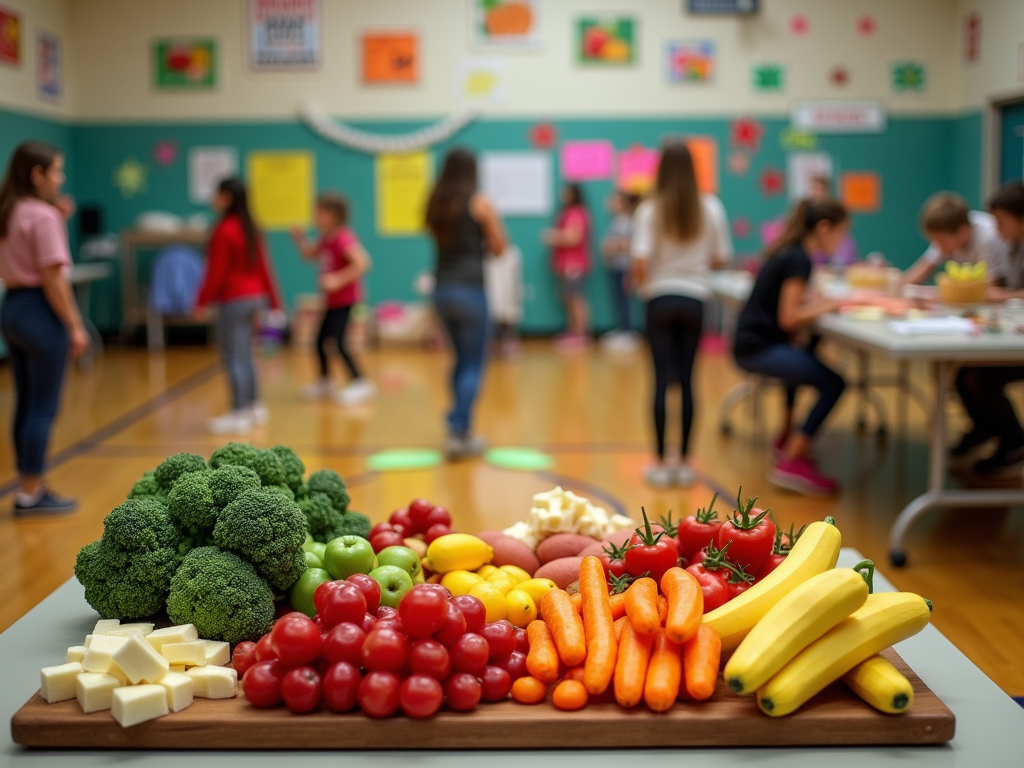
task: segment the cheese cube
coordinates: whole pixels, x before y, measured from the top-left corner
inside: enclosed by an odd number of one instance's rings
[[[123,624],[116,628],[110,630],[105,634],[127,637],[140,632],[143,636],[147,636],[153,632],[154,625],[151,623],[134,623],[132,624]]]
[[[179,643],[164,643],[159,652],[170,663],[192,666],[206,666],[206,649],[201,641]]]
[[[168,673],[178,673],[183,674],[187,671],[187,667],[183,664],[179,665],[174,664],[170,664]]]
[[[158,629],[146,635],[146,640],[155,650],[159,652],[164,644],[171,643],[182,643],[199,641],[198,634],[193,624],[186,624]]]
[[[121,686],[117,677],[108,674],[90,673],[81,673],[76,680],[76,688],[78,703],[85,714],[111,709],[113,691]]]
[[[166,690],[160,685],[152,684],[121,687],[113,690],[111,712],[114,719],[123,727],[129,727],[165,715],[169,713]]]
[[[232,668],[217,666],[192,667],[185,673],[194,681],[194,696],[198,698],[208,698],[212,699],[229,698],[235,696],[237,683],[237,672]]]
[[[120,625],[120,620],[116,619],[101,619],[96,624],[92,633],[95,635],[101,635],[109,633],[113,629],[117,629]]]
[[[57,702],[75,698],[76,694],[76,678],[83,672],[82,663],[72,662],[56,666],[48,667],[41,669],[40,678],[41,682],[40,693],[47,702],[52,704]]]
[[[83,643],[84,647],[88,648],[89,647],[94,636],[93,634],[90,634],[85,637],[85,639]]]
[[[231,659],[229,643],[221,641],[205,640],[201,640],[205,648],[205,657],[206,665],[215,666],[224,666],[228,664]]]
[[[93,635],[85,653],[82,664],[84,671],[96,673],[107,673],[114,663],[113,658],[114,653],[124,646],[129,638],[107,635]]]
[[[157,683],[165,689],[168,707],[171,712],[177,712],[193,704],[194,680],[184,673],[168,673]]]
[[[154,683],[159,680],[168,672],[169,666],[168,661],[153,649],[140,634],[135,634],[126,640],[123,646],[113,654],[113,661],[125,674],[131,683],[136,684],[141,682]]]
[[[82,662],[86,651],[86,646],[73,646],[68,648],[66,656],[66,662]]]

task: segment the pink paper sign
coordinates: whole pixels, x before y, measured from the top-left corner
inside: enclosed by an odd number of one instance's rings
[[[561,169],[562,177],[568,181],[582,181],[604,179],[611,177],[614,154],[614,148],[610,141],[573,141],[563,143],[561,150]]]
[[[660,156],[658,150],[637,146],[620,153],[618,159],[617,186],[621,189],[639,194],[643,194],[650,190],[654,183]]]

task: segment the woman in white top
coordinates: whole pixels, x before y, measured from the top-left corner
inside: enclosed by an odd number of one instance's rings
[[[703,303],[711,294],[707,278],[709,272],[725,263],[733,254],[724,206],[716,196],[699,192],[691,153],[684,143],[668,145],[662,152],[654,192],[636,211],[632,244],[634,283],[646,304],[646,327],[655,373],[653,408],[657,461],[645,474],[646,481],[654,487],[687,486],[694,482],[694,474],[687,461],[694,410],[691,379],[702,328]],[[681,384],[683,402],[680,462],[674,466],[665,460],[666,391],[672,381]]]

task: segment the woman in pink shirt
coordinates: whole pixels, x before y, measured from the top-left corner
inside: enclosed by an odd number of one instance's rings
[[[65,179],[63,154],[57,149],[41,142],[29,141],[17,146],[0,187],[0,277],[6,289],[0,313],[0,330],[7,342],[16,392],[16,404],[12,431],[20,484],[14,506],[15,516],[67,514],[77,510],[77,502],[54,494],[44,483],[45,459],[51,428],[57,413],[67,358],[79,356],[90,343],[66,276],[71,262],[64,218],[57,206],[61,203],[60,191]]]
[[[562,191],[562,207],[553,229],[546,230],[542,236],[545,243],[552,247],[552,266],[558,280],[568,319],[567,333],[557,341],[561,348],[570,350],[583,348],[586,344],[589,325],[589,308],[586,296],[586,279],[590,269],[590,235],[591,225],[582,190],[578,184],[567,184]]]

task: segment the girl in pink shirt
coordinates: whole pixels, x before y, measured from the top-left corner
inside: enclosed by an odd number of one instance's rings
[[[568,319],[567,332],[557,342],[562,349],[571,350],[583,348],[586,344],[589,325],[589,307],[586,296],[586,277],[590,270],[590,235],[591,225],[582,190],[577,183],[565,185],[562,191],[562,206],[554,228],[545,231],[542,236],[543,241],[552,248],[552,266],[558,280]]]

